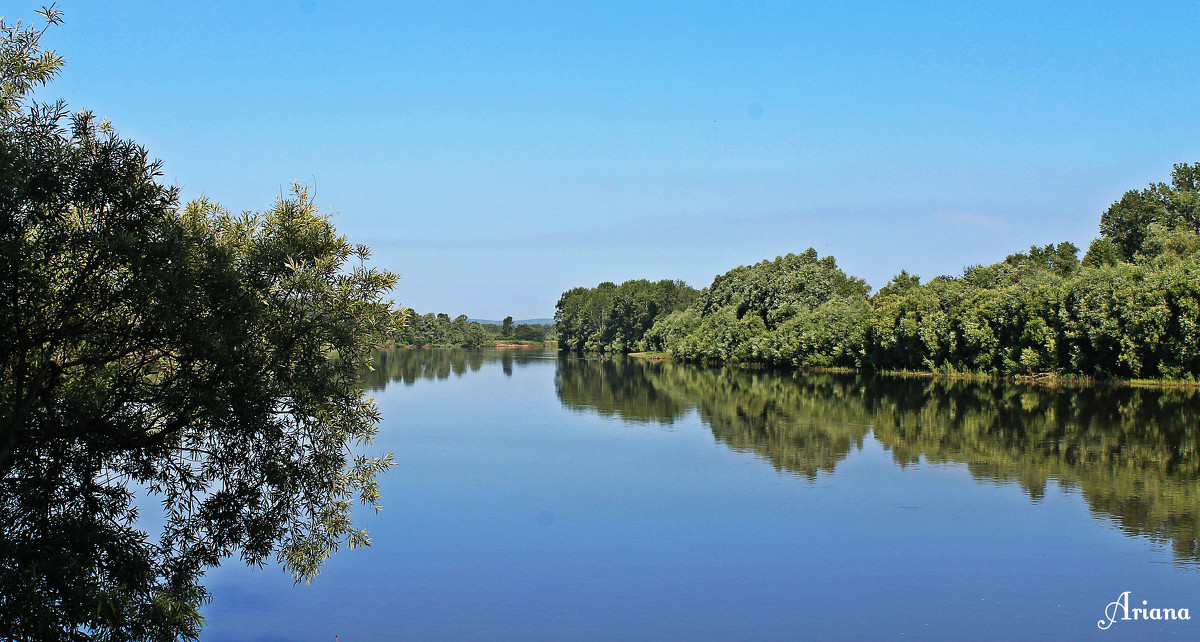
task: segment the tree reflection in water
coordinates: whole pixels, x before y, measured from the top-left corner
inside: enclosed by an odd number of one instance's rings
[[[777,469],[812,481],[821,473],[828,473],[871,436],[903,467],[920,462],[963,465],[977,481],[1018,484],[1033,501],[1039,501],[1052,481],[1065,490],[1078,489],[1095,517],[1112,522],[1128,534],[1170,543],[1178,563],[1200,566],[1200,409],[1200,391],[1189,388],[1139,388],[1097,385],[1048,387],[988,380],[880,376],[718,368],[617,357],[600,360],[558,355],[555,382],[559,399],[566,408],[641,423],[672,424],[694,410],[718,441],[735,450],[753,453]],[[375,390],[390,382],[448,378],[479,370],[486,362],[499,361],[505,373],[536,360],[551,359],[549,351],[441,350],[393,350],[380,354],[365,384]]]
[[[549,352],[541,349],[506,349],[428,348],[395,348],[376,352],[372,360],[372,370],[365,373],[361,383],[370,390],[381,390],[391,382],[401,382],[409,386],[420,380],[448,379],[451,375],[459,376],[480,370],[485,363],[499,361],[505,374],[512,377],[514,364],[519,367],[544,358]]]
[[[561,402],[572,409],[588,408],[634,421],[671,423],[693,408],[719,441],[736,450],[755,453],[776,468],[812,480],[821,472],[829,473],[871,434],[902,468],[920,461],[964,465],[976,480],[1019,484],[1034,502],[1041,498],[1048,483],[1056,482],[1064,489],[1078,489],[1096,516],[1114,521],[1125,533],[1170,542],[1178,561],[1192,565],[1200,561],[1200,452],[1200,392],[1190,388],[1138,388],[1111,386],[1037,386],[988,380],[877,376],[716,368],[631,359],[597,362],[565,357],[560,359],[556,381]]]

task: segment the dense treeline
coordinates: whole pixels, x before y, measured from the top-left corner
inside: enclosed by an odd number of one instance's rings
[[[1029,375],[1037,372],[1101,377],[1194,379],[1200,375],[1200,164],[1175,166],[1171,183],[1128,192],[1101,216],[1100,236],[1081,260],[1071,243],[1033,247],[995,264],[969,267],[958,277],[942,276],[921,284],[920,278],[902,271],[872,296],[863,281],[842,273],[831,256],[821,258],[813,250],[741,267],[717,277],[690,304],[665,312],[635,341],[606,341],[612,330],[644,320],[644,315],[624,315],[626,308],[595,302],[606,283],[593,290],[578,289],[563,294],[559,327],[585,328],[565,349],[662,351],[684,360],[877,369]],[[571,315],[565,312],[582,307],[590,311]],[[588,326],[575,319],[602,319]]]
[[[429,313],[422,315],[411,309],[403,309],[397,313],[401,327],[394,338],[395,344],[403,346],[449,346],[476,347],[493,344],[494,340],[483,324],[476,322],[469,322],[467,315],[460,315],[452,320],[446,313]]]
[[[568,407],[641,422],[673,423],[696,411],[718,441],[735,450],[754,453],[779,470],[812,480],[830,472],[873,437],[902,465],[924,462],[964,464],[976,480],[1018,484],[1032,499],[1040,499],[1052,484],[1079,491],[1095,513],[1112,518],[1125,533],[1170,542],[1178,560],[1192,565],[1200,560],[1200,433],[1191,419],[1200,407],[1200,391],[1189,387],[1045,386],[980,379],[897,377],[705,367],[635,359],[583,360],[566,354],[560,358],[556,387],[561,402]]]
[[[497,341],[524,341],[541,342],[554,339],[553,327],[541,324],[513,324],[511,316],[501,325],[469,321],[467,315],[460,315],[452,320],[446,313],[429,313],[422,315],[411,309],[404,309],[396,313],[400,330],[391,338],[394,345],[407,346],[479,347],[492,345]]]
[[[563,293],[556,306],[555,318],[560,347],[565,350],[604,352],[629,352],[645,349],[644,334],[663,316],[686,307],[696,298],[697,291],[681,281],[662,280],[655,283],[643,279],[628,281],[619,285],[606,281],[591,289],[579,287]]]
[[[508,315],[499,325],[493,324],[484,324],[485,327],[501,341],[520,341],[540,343],[549,340],[557,339],[553,324],[525,323],[514,324],[513,317]]]
[[[716,278],[710,287],[701,292],[690,307],[665,316],[647,332],[645,343],[648,349],[672,352],[675,356],[690,360],[782,362],[789,357],[802,357],[797,363],[826,365],[854,352],[862,343],[862,320],[870,310],[866,296],[869,289],[861,279],[849,277],[840,270],[832,257],[819,258],[814,249],[799,255],[789,255],[748,267],[742,266]],[[821,355],[823,359],[812,359],[809,355]]]

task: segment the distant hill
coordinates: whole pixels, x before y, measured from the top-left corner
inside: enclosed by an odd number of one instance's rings
[[[514,320],[514,325],[525,324],[537,324],[550,325],[554,323],[554,318],[537,318],[535,319],[528,319]],[[484,319],[468,318],[468,322],[477,322],[482,324],[503,325],[503,320],[492,320]]]

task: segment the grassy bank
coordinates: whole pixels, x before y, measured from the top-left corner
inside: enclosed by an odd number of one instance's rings
[[[510,340],[496,340],[493,347],[506,349],[517,348],[557,348],[557,341],[542,341]]]

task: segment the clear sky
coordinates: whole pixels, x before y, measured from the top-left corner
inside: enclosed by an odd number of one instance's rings
[[[487,318],[551,316],[560,292],[573,287],[635,278],[682,279],[699,288],[735,266],[813,247],[877,289],[902,268],[930,278],[1045,243],[1069,240],[1086,250],[1103,210],[1125,191],[1168,178],[1173,163],[1200,161],[1200,9],[1195,2],[865,3],[854,2],[708,3],[548,3],[102,2],[62,0],[67,23],[48,32],[43,43],[67,59],[61,77],[36,95],[94,111],[165,162],[165,181],[181,186],[185,200],[205,195],[233,210],[266,209],[294,179],[308,184],[352,241],[372,246],[375,263],[404,275],[395,299],[419,311]],[[7,20],[36,21],[39,3],[5,0]]]

